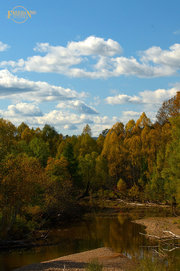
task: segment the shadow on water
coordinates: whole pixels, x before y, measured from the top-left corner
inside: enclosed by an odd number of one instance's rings
[[[104,212],[92,213],[84,216],[84,218],[79,222],[64,228],[51,230],[47,242],[57,244],[52,246],[46,246],[29,249],[21,249],[17,250],[0,252],[0,271],[9,271],[21,266],[37,262],[53,259],[62,256],[100,247],[109,247],[116,251],[124,254],[130,257],[136,256],[140,257],[143,255],[144,251],[141,246],[145,246],[148,241],[138,232],[145,232],[143,226],[130,222],[133,220],[148,215],[141,211],[130,213],[108,211]]]

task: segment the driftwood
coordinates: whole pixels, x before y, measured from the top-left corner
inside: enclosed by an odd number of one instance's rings
[[[175,234],[170,231],[163,231],[163,233],[168,233],[172,236],[176,238],[180,239],[180,236]]]
[[[173,233],[174,232],[168,231],[163,231],[164,236],[159,236],[155,235],[145,234],[140,232],[139,234],[151,239],[151,240],[155,239],[154,240],[158,241],[158,245],[150,246],[141,246],[141,247],[150,249],[159,256],[162,257],[167,257],[168,255],[167,253],[171,252],[177,249],[180,249],[180,243],[179,245],[180,236]]]
[[[154,235],[146,234],[140,232],[139,234],[142,235],[147,236],[145,237],[161,240],[163,241],[165,239],[169,240],[180,239],[180,236],[173,233],[174,232],[168,231],[163,231],[164,234],[168,233],[170,235],[166,235],[162,237],[163,236],[158,236]],[[168,238],[170,239],[167,239]]]
[[[144,236],[149,238],[158,239],[158,240],[162,238],[161,237],[153,235],[145,234],[140,232],[139,234],[141,235],[145,235]]]

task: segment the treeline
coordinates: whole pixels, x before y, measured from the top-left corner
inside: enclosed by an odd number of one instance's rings
[[[153,124],[144,112],[137,121],[131,120],[125,125],[118,121],[110,130],[106,129],[95,140],[91,135],[89,124],[85,126],[81,135],[77,136],[64,136],[60,134],[52,127],[46,124],[43,129],[31,129],[24,123],[17,127],[7,120],[0,119],[0,214],[1,238],[14,237],[25,233],[42,226],[49,221],[56,221],[65,215],[72,215],[77,202],[82,198],[90,194],[99,197],[119,197],[142,201],[171,202],[172,198],[180,202],[180,117],[179,113],[180,107],[180,92],[177,92],[176,96],[169,100],[164,102],[157,114],[157,121]]]

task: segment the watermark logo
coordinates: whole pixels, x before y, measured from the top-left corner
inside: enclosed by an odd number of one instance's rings
[[[15,22],[21,24],[21,23],[25,23],[28,19],[31,19],[32,15],[36,14],[36,11],[27,10],[25,7],[21,6],[17,6],[12,9],[13,10],[8,10],[8,19],[10,19]]]

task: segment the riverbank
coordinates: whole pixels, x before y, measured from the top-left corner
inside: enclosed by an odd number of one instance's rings
[[[14,271],[44,271],[42,270],[51,271],[59,271],[63,270],[80,271],[86,270],[85,269],[88,263],[94,260],[96,260],[101,264],[104,266],[103,270],[112,271],[123,271],[132,270],[135,266],[135,261],[131,260],[122,254],[114,252],[109,248],[100,248],[92,250],[91,250],[66,256],[58,258],[53,260],[42,262],[37,264],[33,264],[20,268],[19,268]]]
[[[91,250],[58,258],[52,260],[41,262],[42,263],[32,264],[15,270],[18,271],[37,271],[41,270],[52,271],[60,271],[64,270],[77,271],[79,270],[84,271],[88,263],[95,259],[103,265],[103,270],[111,271],[115,271],[117,270],[122,271],[135,270],[138,262],[134,259],[132,260],[120,253],[117,253],[112,250],[108,248],[100,248]],[[150,217],[146,218],[133,221],[135,223],[140,224],[146,227],[146,233],[150,235],[160,236],[158,237],[164,236],[164,231],[169,231],[177,235],[180,235],[180,217]]]
[[[158,203],[148,202],[130,201],[126,199],[119,199],[97,198],[85,197],[87,198],[82,199],[80,203],[81,206],[87,208],[103,209],[104,208],[111,209],[111,208],[115,210],[117,209],[124,210],[133,210],[139,208],[137,209],[142,209],[159,208],[164,209],[171,210],[171,205],[169,204]]]
[[[106,229],[109,228],[113,234],[117,235],[116,238],[115,245],[111,242],[110,243],[110,247],[113,247],[113,251],[111,249],[105,248],[101,248],[87,251],[58,258],[55,255],[54,260],[43,261],[43,262],[27,266],[17,269],[17,271],[33,271],[40,270],[53,271],[70,270],[74,271],[79,270],[85,270],[86,266],[90,262],[94,259],[97,259],[99,263],[102,263],[104,267],[103,270],[113,271],[117,270],[124,271],[131,270],[135,270],[137,263],[135,260],[131,260],[123,255],[119,253],[114,252],[115,251],[121,251],[120,247],[122,248],[124,243],[126,243],[126,239],[123,238],[122,231],[120,230],[122,221],[119,225],[119,219],[123,217],[118,216],[118,220],[113,222],[110,227],[110,224],[106,224],[106,220],[103,220],[103,216],[101,215],[96,222],[99,221],[95,228],[97,229],[98,225],[104,225]],[[145,226],[147,234],[157,235],[161,237],[163,235],[163,231],[170,231],[177,235],[180,235],[180,217],[159,217],[149,217],[132,221],[138,224]],[[58,239],[58,233],[62,236],[68,241],[68,236],[74,236],[76,240],[81,240],[85,233],[81,235],[72,228],[70,228],[69,231],[65,230],[58,231],[54,234],[57,241]],[[133,232],[132,241],[135,233],[133,227],[131,226],[128,228],[129,232]],[[93,228],[93,224],[89,224],[90,228],[88,227],[88,233],[90,235],[89,229]],[[102,235],[104,232],[102,226],[101,228]],[[138,234],[137,237],[138,238],[140,230],[135,234]],[[53,259],[53,257],[49,254],[49,258]],[[112,236],[111,236],[110,240],[114,240]],[[98,237],[103,238],[99,234]],[[105,246],[109,246],[107,242]],[[81,226],[81,233],[83,229]],[[128,224],[132,226],[132,223]],[[117,246],[117,241],[119,245]],[[50,254],[52,252],[49,250]],[[127,223],[126,226],[127,229]]]
[[[34,232],[27,235],[25,235],[29,237],[22,239],[18,238],[14,239],[13,237],[9,240],[0,240],[0,251],[5,250],[13,249],[30,248],[50,245],[54,245],[51,240],[47,240],[48,234],[56,223],[56,227],[60,228],[75,222],[81,220],[84,214],[93,212],[92,210],[96,212],[107,212],[105,211],[119,212],[120,211],[129,214],[129,212],[134,213],[143,213],[138,217],[143,217],[144,210],[147,210],[145,215],[153,214],[154,211],[157,217],[157,210],[159,209],[159,215],[163,214],[165,216],[170,215],[171,211],[170,205],[153,203],[148,202],[144,203],[138,202],[130,202],[125,200],[119,199],[112,200],[108,199],[101,200],[95,199],[91,200],[89,196],[80,201],[78,206],[73,207],[74,211],[68,217],[62,216],[58,217],[57,220],[52,221],[55,223],[46,223],[45,228],[41,230],[34,230]]]
[[[176,217],[151,217],[143,219],[132,221],[138,224],[140,224],[146,227],[146,230],[147,234],[152,235],[159,236],[160,238],[164,236],[164,231],[169,231],[176,235],[180,236],[180,216]]]

